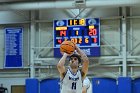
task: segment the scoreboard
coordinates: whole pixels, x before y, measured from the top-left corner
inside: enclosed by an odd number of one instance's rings
[[[72,41],[78,45],[76,46],[78,46],[89,56],[100,56],[100,22],[99,18],[91,18],[87,19],[76,19],[60,20],[54,20],[53,24],[54,34],[54,43],[53,41],[54,45],[54,57],[60,57],[61,55],[60,50],[60,46],[63,41],[68,40]]]

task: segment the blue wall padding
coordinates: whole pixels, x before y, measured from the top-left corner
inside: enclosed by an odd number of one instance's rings
[[[44,79],[46,80],[42,80],[40,83],[40,93],[60,93],[60,79]]]
[[[140,78],[136,78],[138,79],[133,80],[132,86],[132,90],[133,92],[131,93],[140,93]]]
[[[26,93],[38,93],[39,91],[39,83],[38,79],[32,79],[30,78],[25,80],[27,81],[24,83],[26,83],[25,87],[26,91]]]
[[[117,93],[117,89],[116,80],[115,79],[107,78],[93,78],[92,81],[92,85],[93,83],[92,87],[93,93]]]
[[[130,77],[119,77],[118,80],[118,93],[131,93],[132,92],[131,79]]]

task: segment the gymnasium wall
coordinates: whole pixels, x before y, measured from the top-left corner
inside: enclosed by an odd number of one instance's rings
[[[8,86],[8,90],[11,90],[10,86],[16,84],[26,85],[25,84],[25,79],[29,78],[31,74],[30,69],[30,57],[32,56],[30,52],[31,48],[30,42],[31,36],[31,27],[30,23],[31,23],[30,11],[24,11],[20,10],[18,11],[1,11],[0,14],[0,20],[1,18],[0,25],[0,52],[1,50],[0,57],[0,80],[7,88]],[[100,88],[107,89],[108,93],[110,91],[108,88],[104,88],[104,85],[107,81],[108,85],[113,84],[114,88],[115,88],[118,81],[116,81],[119,77],[123,76],[122,71],[122,59],[118,58],[122,53],[122,38],[121,27],[120,29],[121,23],[120,8],[88,8],[83,12],[82,12],[79,18],[96,18],[96,17],[101,19],[101,57],[97,58],[91,57],[90,59],[90,63],[88,76],[91,78],[96,77],[102,77],[98,79],[104,82],[99,89],[99,90],[94,91],[98,93],[100,89]],[[34,61],[35,65],[35,75],[34,77],[40,81],[41,80],[45,78],[58,78],[59,74],[56,68],[56,65],[59,59],[53,58],[53,20],[57,19],[61,20],[62,19],[76,18],[74,17],[79,14],[79,9],[52,9],[50,12],[50,9],[46,9],[42,10],[36,10],[36,14],[35,27],[35,46],[33,47],[34,51],[34,59],[39,58],[39,60]],[[130,14],[128,13],[126,17],[127,21],[127,50],[126,50],[128,55],[127,66],[127,76],[132,78],[131,79],[131,85],[129,81],[129,84],[132,86],[131,89],[134,93],[139,93],[139,83],[140,71],[139,73],[140,67],[139,69],[140,60],[139,56],[140,52],[140,47],[139,45],[140,41],[139,37],[140,21],[139,14],[140,16],[140,8],[138,7],[134,7],[129,10]],[[23,68],[17,69],[5,69],[3,68],[4,62],[4,49],[5,51],[4,42],[4,28],[6,27],[23,27],[23,52],[24,50],[23,57],[23,64],[24,64]],[[43,87],[46,86],[46,81],[45,84],[42,80],[43,83],[41,83]],[[124,90],[119,90],[117,89],[118,93],[122,93],[120,92]],[[115,93],[116,89],[111,89]],[[110,78],[108,79],[104,79],[104,77]],[[38,48],[38,47],[42,47],[43,48]],[[131,15],[132,17],[128,16]],[[93,88],[95,87],[94,85]]]

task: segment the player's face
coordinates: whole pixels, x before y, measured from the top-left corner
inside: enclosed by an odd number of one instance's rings
[[[70,66],[74,68],[77,68],[78,66],[78,58],[76,57],[71,57],[70,60]]]

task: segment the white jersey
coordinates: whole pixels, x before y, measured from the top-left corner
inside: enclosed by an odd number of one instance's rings
[[[86,77],[83,82],[83,86],[85,86],[87,90],[87,93],[92,93],[92,87],[89,79]]]
[[[61,82],[61,93],[82,93],[82,79],[80,70],[76,71],[78,72],[74,74],[70,69],[71,68],[69,68],[66,73],[62,81]]]

